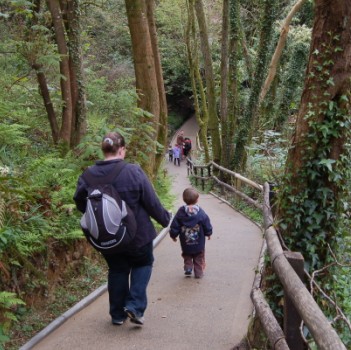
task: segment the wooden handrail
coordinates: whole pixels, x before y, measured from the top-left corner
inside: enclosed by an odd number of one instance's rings
[[[212,161],[211,164],[216,168],[238,179],[239,179],[252,187],[253,187],[261,191],[263,191],[263,186],[251,180],[246,178],[238,173],[231,171],[217,164]]]
[[[224,182],[221,181],[215,176],[210,177],[213,179],[219,184],[232,192],[233,192],[244,200],[248,203],[256,207],[257,208],[262,210],[263,205],[259,203],[240,191],[229,185]]]
[[[191,174],[195,179],[199,179],[204,181],[212,179],[218,184],[223,187],[224,187],[234,193],[249,204],[261,210],[263,209],[261,204],[258,201],[251,198],[249,196],[224,182],[220,181],[217,177],[213,175],[205,176],[200,176],[196,174],[196,169],[209,169],[212,167],[217,169],[233,177],[254,188],[262,192],[263,190],[263,186],[239,174],[225,168],[219,165],[212,161],[205,165],[195,165],[191,159],[187,157],[188,175]]]
[[[283,286],[306,325],[309,330],[319,349],[324,350],[346,350],[346,348],[322,311],[289,263],[285,256],[276,230],[272,225],[268,226],[272,219],[269,201],[267,193],[269,190],[269,185],[265,184],[264,208],[266,217],[265,221],[266,225],[265,236],[272,265]]]
[[[233,192],[250,204],[262,210],[264,221],[265,240],[273,268],[282,284],[284,288],[284,292],[288,295],[296,309],[306,325],[320,350],[346,350],[345,346],[312,296],[290,264],[285,255],[279,239],[278,234],[273,225],[274,222],[269,200],[270,187],[267,182],[263,186],[239,174],[229,170],[211,161],[208,165],[194,165],[191,159],[187,159],[188,169],[188,175],[195,173],[197,168],[201,169],[213,167],[245,183],[250,186],[263,192],[263,206],[245,194],[228,184],[221,181],[214,175],[206,176],[201,176],[195,175],[196,179],[207,180],[211,179],[220,185]],[[273,349],[289,350],[284,334],[269,308],[259,287],[260,272],[256,275],[251,294],[251,298],[257,311],[259,317]]]

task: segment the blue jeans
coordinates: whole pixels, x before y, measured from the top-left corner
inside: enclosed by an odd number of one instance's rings
[[[111,319],[119,321],[127,318],[123,308],[126,308],[139,317],[143,316],[147,306],[147,296],[146,291],[152,272],[152,265],[154,260],[153,251],[153,245],[151,241],[150,243],[136,250],[132,250],[128,252],[104,256],[109,268],[108,277],[108,286]]]

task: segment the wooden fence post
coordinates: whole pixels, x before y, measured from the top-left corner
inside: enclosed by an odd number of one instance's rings
[[[235,186],[237,190],[241,192],[241,180],[237,178],[235,178]],[[241,200],[239,196],[236,195],[235,197],[236,199],[236,204],[240,202],[240,200]]]
[[[290,350],[304,350],[306,347],[303,339],[300,332],[300,327],[302,320],[291,300],[286,292],[284,290],[284,331],[286,340]],[[290,264],[302,281],[304,280],[304,259],[301,253],[297,252],[290,252],[286,251],[284,254]]]
[[[205,180],[203,179],[204,175],[203,167],[202,166],[200,172],[201,170],[201,177],[202,191],[204,191],[205,184],[204,183]]]

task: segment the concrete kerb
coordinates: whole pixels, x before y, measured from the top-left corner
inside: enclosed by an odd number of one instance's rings
[[[29,350],[41,341],[51,333],[58,328],[71,317],[86,307],[107,291],[107,284],[104,284],[72,307],[63,314],[57,318],[37,334],[21,347],[20,346],[19,350]],[[161,231],[153,241],[153,247],[156,248],[159,244],[165,237],[169,231],[170,225]]]

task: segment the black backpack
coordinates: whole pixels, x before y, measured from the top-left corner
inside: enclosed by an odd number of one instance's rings
[[[133,212],[121,198],[112,183],[118,176],[126,164],[126,163],[120,160],[115,167],[107,176],[99,177],[92,175],[89,168],[83,173],[82,177],[88,185],[88,193],[86,210],[81,219],[80,223],[83,231],[89,242],[97,250],[105,254],[111,254],[121,252],[126,250],[134,238],[137,230],[137,223]]]

